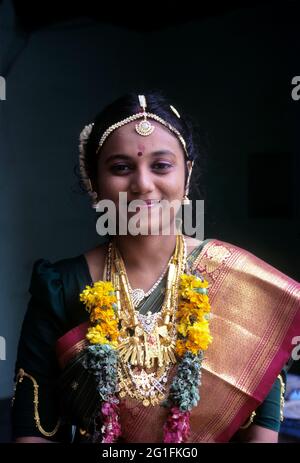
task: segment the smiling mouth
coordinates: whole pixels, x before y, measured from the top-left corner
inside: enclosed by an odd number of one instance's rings
[[[153,206],[160,203],[161,201],[162,200],[154,199],[150,200],[150,199],[148,200],[140,200],[141,202],[141,204],[138,204],[137,207],[146,207]],[[128,205],[133,201],[130,201],[126,204]]]

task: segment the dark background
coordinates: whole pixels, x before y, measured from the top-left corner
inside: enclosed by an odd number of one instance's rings
[[[100,241],[95,230],[95,216],[87,197],[79,193],[73,169],[77,161],[78,136],[81,130],[103,106],[126,91],[133,90],[142,93],[144,89],[162,89],[180,113],[181,108],[193,117],[202,134],[207,156],[207,169],[202,178],[207,190],[206,205],[205,237],[217,238],[244,247],[295,279],[300,280],[299,141],[300,101],[292,101],[291,94],[293,77],[300,74],[299,1],[267,2],[186,2],[178,4],[174,2],[126,2],[122,4],[86,1],[79,4],[61,1],[45,1],[41,2],[0,0],[0,75],[6,79],[6,101],[0,101],[0,128],[1,284],[0,335],[6,339],[6,361],[0,361],[0,399],[11,396],[17,341],[28,298],[28,288],[33,262],[41,256],[51,261],[80,254]]]

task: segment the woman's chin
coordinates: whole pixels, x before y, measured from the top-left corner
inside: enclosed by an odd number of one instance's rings
[[[140,221],[131,223],[129,220],[128,225],[128,230],[129,234],[134,236],[139,235],[172,235],[176,234],[176,231],[174,222],[162,223],[161,219],[153,219],[149,221]]]
[[[129,234],[133,236],[142,235],[172,235],[176,234],[176,226],[174,218],[174,213],[172,210],[171,214],[163,214],[161,208],[153,206],[149,208],[143,207],[139,211],[129,212],[127,210],[125,215],[121,213],[119,216],[120,223],[123,223],[122,229],[126,228]]]

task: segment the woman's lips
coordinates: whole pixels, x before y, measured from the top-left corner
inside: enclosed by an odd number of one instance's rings
[[[151,207],[156,206],[160,203],[159,199],[146,199],[142,201],[145,203],[140,205],[138,206],[140,207]]]
[[[155,206],[159,204],[160,204],[160,200],[142,200],[140,201],[144,201],[140,203],[142,204],[137,204],[136,207],[139,208],[150,208]],[[130,203],[129,201],[128,206]]]

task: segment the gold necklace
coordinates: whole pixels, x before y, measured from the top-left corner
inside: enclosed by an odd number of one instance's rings
[[[128,284],[130,293],[134,307],[138,307],[138,306],[142,300],[143,300],[151,294],[156,288],[160,283],[164,277],[166,273],[170,261],[170,259],[168,263],[165,267],[163,271],[160,276],[150,289],[145,293],[143,289],[142,288],[138,288],[132,289],[132,288],[128,279]]]
[[[171,258],[170,258],[162,273],[150,289],[146,292],[141,288],[137,288],[133,289],[128,279],[128,284],[129,290],[133,304],[136,309],[140,303],[140,302],[150,295],[156,288],[160,283],[164,277],[171,261]],[[112,242],[110,242],[108,247],[108,251],[107,256],[104,267],[104,274],[103,272],[104,278],[102,279],[106,279],[110,280],[111,268]]]
[[[131,297],[126,270],[123,260],[116,246],[112,244],[110,254],[106,262],[106,280],[110,279],[114,285],[117,297],[118,312],[120,323],[119,366],[118,370],[120,397],[128,395],[142,402],[145,406],[157,404],[164,398],[168,372],[172,364],[177,363],[174,352],[176,340],[176,332],[175,315],[178,297],[178,286],[180,275],[184,270],[186,262],[186,245],[183,235],[177,235],[175,251],[169,262],[165,296],[161,311],[153,314],[149,311],[145,316],[136,311]]]

